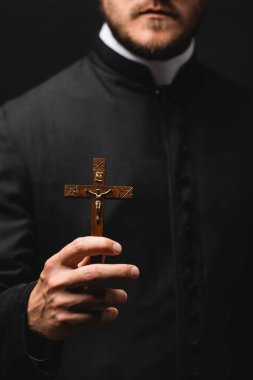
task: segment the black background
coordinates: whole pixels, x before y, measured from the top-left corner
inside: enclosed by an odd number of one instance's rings
[[[84,55],[89,48],[99,29],[102,21],[98,11],[98,0],[0,0],[0,103],[19,95],[47,78]],[[253,11],[253,2],[249,0],[209,0],[207,12],[200,31],[198,40],[199,56],[201,60],[225,75],[253,89],[253,81],[252,68],[253,64],[252,41],[253,24],[251,20]]]

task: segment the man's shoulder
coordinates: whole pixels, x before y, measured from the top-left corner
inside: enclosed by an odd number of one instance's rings
[[[49,133],[60,124],[62,129],[67,128],[70,118],[74,119],[77,106],[83,104],[90,95],[93,81],[92,67],[87,57],[84,57],[56,74],[47,80],[18,97],[7,102],[0,107],[0,136],[9,138],[20,141],[27,141],[26,136],[43,134],[46,129]]]
[[[48,111],[53,107],[57,106],[58,102],[64,102],[64,99],[71,97],[77,97],[81,95],[88,84],[86,83],[90,81],[90,66],[87,57],[84,58],[77,61],[62,70],[35,87],[30,89],[22,95],[10,100],[1,106],[0,111],[14,115],[20,116],[24,116],[32,112],[36,113],[40,110],[41,113]]]
[[[220,73],[216,70],[200,62],[198,62],[196,71],[198,78],[201,84],[201,88],[204,94],[205,93],[215,101],[223,101],[225,106],[225,103],[234,102],[252,102],[252,90],[246,86]]]

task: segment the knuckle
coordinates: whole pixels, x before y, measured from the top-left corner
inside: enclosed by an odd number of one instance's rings
[[[108,250],[109,247],[108,242],[106,239],[102,238],[100,239],[98,239],[97,242],[98,248],[101,250]]]
[[[53,264],[52,260],[53,261],[50,257],[49,259],[47,259],[44,265],[44,272],[49,272],[54,268]]]
[[[47,276],[45,270],[43,270],[40,274],[39,279],[44,285],[47,280]]]
[[[102,237],[93,237],[93,244],[97,251],[107,253],[111,252],[113,248],[112,247],[112,243],[108,238]]]
[[[77,253],[81,253],[84,249],[84,239],[80,237],[78,238],[73,241],[73,245],[75,250]]]
[[[112,252],[113,250],[113,246],[111,240],[110,240],[106,238],[102,238],[100,241],[100,249],[105,252]]]
[[[131,275],[131,266],[127,265],[122,265],[119,270],[120,276],[122,277],[129,278]]]
[[[55,312],[58,308],[59,304],[58,306],[58,301],[57,297],[53,296],[51,296],[48,303],[49,303],[52,311]]]
[[[70,316],[66,313],[62,312],[57,312],[59,313],[55,313],[54,320],[54,324],[56,328],[62,328],[67,327],[71,324],[71,320]]]
[[[55,276],[56,277],[52,277],[52,276],[47,279],[47,284],[48,290],[52,290],[50,291],[56,290],[60,288],[62,284],[59,278]]]
[[[64,302],[62,298],[57,295],[52,295],[50,298],[50,303],[52,310],[59,310],[64,307]]]
[[[126,272],[126,276],[127,278],[132,280],[133,278],[132,272],[132,268],[131,267],[127,269]]]
[[[86,267],[85,276],[85,281],[90,282],[88,283],[96,281],[97,279],[101,277],[101,271],[98,267],[94,265],[89,265],[91,266]]]

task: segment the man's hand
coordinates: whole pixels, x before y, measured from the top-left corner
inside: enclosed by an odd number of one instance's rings
[[[139,274],[138,268],[132,265],[122,264],[89,264],[89,257],[101,255],[112,256],[120,254],[122,248],[119,244],[109,239],[102,237],[84,237],[77,239],[66,246],[59,252],[47,260],[44,267],[37,284],[31,293],[28,304],[28,324],[30,329],[51,340],[61,340],[70,335],[79,329],[90,324],[101,323],[108,323],[112,322],[117,318],[118,312],[116,305],[127,303],[127,295],[125,291],[120,289],[107,289],[104,284],[108,281],[115,280],[130,280],[138,278]]]

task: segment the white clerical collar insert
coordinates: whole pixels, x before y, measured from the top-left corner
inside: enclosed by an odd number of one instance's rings
[[[111,31],[108,25],[104,23],[100,32],[99,36],[102,41],[110,48],[120,55],[127,59],[144,65],[148,67],[151,71],[153,75],[157,85],[170,85],[175,78],[181,67],[187,63],[193,55],[195,47],[195,39],[192,39],[191,43],[187,49],[180,55],[166,61],[156,61],[144,59],[132,53],[128,50],[116,40]]]

